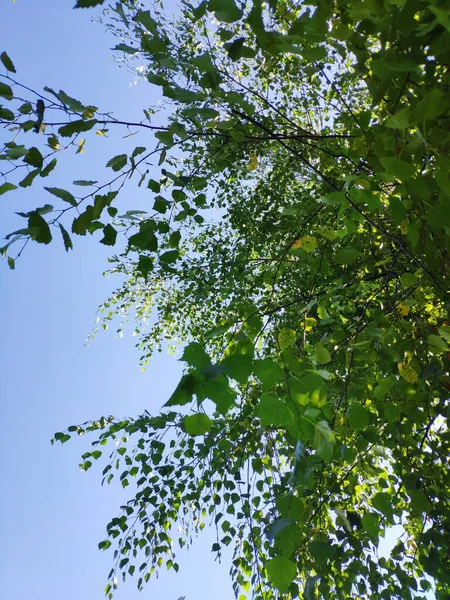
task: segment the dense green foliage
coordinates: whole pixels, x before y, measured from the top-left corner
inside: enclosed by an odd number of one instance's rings
[[[102,474],[108,484],[114,477],[132,491],[130,500],[109,524],[101,549],[114,548],[114,564],[105,593],[111,595],[120,574],[137,576],[139,588],[159,566],[178,570],[175,551],[212,520],[218,534],[213,553],[231,544],[235,547],[231,572],[237,597],[274,598],[422,599],[432,587],[440,600],[450,598],[449,345],[448,299],[450,207],[450,4],[448,0],[269,0],[206,0],[197,5],[182,1],[179,14],[170,20],[158,2],[150,7],[128,0],[106,10],[103,19],[118,40],[116,50],[142,78],[160,89],[166,102],[159,113],[145,109],[142,122],[132,124],[52,89],[24,100],[27,91],[17,80],[12,59],[3,52],[0,119],[10,134],[0,156],[5,166],[0,194],[50,181],[61,148],[73,146],[80,153],[91,136],[116,127],[137,131],[150,145],[110,158],[111,177],[103,182],[74,181],[66,190],[46,185],[49,204],[22,215],[25,227],[9,235],[3,252],[14,269],[14,247],[20,253],[29,240],[48,244],[59,229],[66,249],[72,249],[73,235],[94,235],[103,244],[119,247],[111,266],[125,282],[103,306],[102,325],[115,318],[136,317],[143,363],[165,343],[184,344],[185,374],[161,414],[128,419],[103,418],[55,435],[63,443],[73,433],[98,433],[92,449],[83,456],[82,469],[89,469],[111,439],[118,441]],[[133,179],[154,201],[152,212],[120,211],[121,189]],[[403,533],[388,559],[377,557],[378,542],[395,523],[403,525]],[[77,8],[102,4],[102,0],[78,0]]]

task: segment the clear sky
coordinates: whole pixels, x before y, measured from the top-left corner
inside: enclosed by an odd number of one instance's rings
[[[104,538],[106,523],[119,512],[118,507],[127,496],[117,486],[100,488],[101,466],[82,474],[78,468],[81,453],[88,449],[89,440],[84,438],[52,447],[49,441],[54,432],[103,414],[137,415],[145,409],[156,413],[178,381],[182,369],[174,357],[158,355],[145,372],[141,371],[131,334],[116,342],[112,333],[100,334],[92,345],[84,348],[85,336],[92,331],[96,307],[118,283],[101,275],[107,267],[108,250],[90,238],[75,238],[75,250],[67,255],[58,240],[48,246],[29,246],[12,273],[3,262],[0,266],[1,305],[0,368],[1,401],[0,476],[0,597],[10,600],[81,600],[101,600],[113,554],[97,551],[97,543]],[[72,10],[74,0],[0,0],[0,51],[6,50],[15,63],[18,79],[32,88],[47,85],[126,118],[140,118],[142,107],[155,102],[149,85],[132,85],[132,75],[109,60],[116,41],[90,20],[102,10]],[[117,599],[186,600],[232,600],[233,595],[228,574],[229,564],[217,565],[210,553],[213,535],[205,530],[189,553],[179,553],[180,573],[163,573],[159,579],[152,579],[140,595],[132,579],[119,587]],[[119,136],[87,143],[84,156],[68,156],[51,185],[65,186],[76,178],[94,179],[109,158],[124,148]],[[27,190],[2,195],[0,206],[1,236],[23,225],[22,220],[13,214],[50,202],[42,181]],[[123,194],[121,208],[136,208],[135,199]],[[130,142],[134,146],[146,141],[141,137]],[[151,199],[143,196],[138,199],[144,204]],[[0,140],[7,141],[1,131]]]

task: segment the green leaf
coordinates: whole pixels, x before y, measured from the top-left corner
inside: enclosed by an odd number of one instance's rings
[[[136,234],[132,235],[129,239],[129,248],[136,247],[142,250],[156,251],[158,247],[158,242],[154,230],[155,225],[153,221],[146,221],[140,225],[140,231]]]
[[[448,342],[450,342],[450,326],[448,325],[442,325],[438,330],[439,334]]]
[[[16,70],[14,65],[10,58],[6,52],[7,51],[3,51],[0,56],[1,61],[5,67],[9,72],[16,73]]]
[[[330,353],[326,347],[322,344],[318,344],[315,349],[315,355],[318,363],[321,364],[326,364],[330,362],[331,362],[331,357]]]
[[[56,441],[60,441],[62,445],[63,444],[71,439],[71,436],[62,432],[56,432],[54,435],[54,440]]]
[[[33,108],[31,103],[27,102],[20,106],[18,110],[20,114],[28,114],[32,112]]]
[[[372,540],[377,541],[379,536],[380,524],[380,519],[378,515],[374,513],[365,513],[361,519],[362,525],[365,531]]]
[[[324,203],[331,206],[347,205],[348,203],[345,192],[332,192],[324,196],[319,199]]]
[[[49,226],[45,219],[37,211],[33,211],[29,213],[28,223],[28,227],[30,234],[31,239],[39,243],[48,244],[52,239],[52,237]]]
[[[67,252],[71,249],[73,249],[73,245],[70,237],[68,233],[61,223],[59,223],[59,227],[63,238],[63,241],[66,252]]]
[[[236,61],[243,57],[248,58],[255,56],[255,52],[249,47],[244,45],[245,39],[246,38],[242,37],[234,40],[233,42],[225,44],[225,48],[227,49],[228,55],[230,59]]]
[[[103,4],[105,0],[77,0],[74,8],[89,8],[97,6]]]
[[[87,205],[86,210],[73,220],[72,227],[72,232],[78,235],[86,235],[88,228],[93,220],[92,213],[93,209],[93,205]]]
[[[97,121],[93,119],[91,120],[80,120],[74,121],[63,126],[59,128],[58,133],[63,137],[71,137],[72,135],[91,130],[97,122]]]
[[[164,214],[170,206],[170,202],[161,196],[156,196],[155,201],[152,209],[161,214]]]
[[[127,163],[127,155],[125,154],[121,154],[116,156],[109,160],[105,167],[111,167],[113,171],[117,172],[121,170]]]
[[[44,187],[44,189],[53,195],[59,198],[68,203],[72,206],[77,206],[78,204],[77,200],[74,197],[71,193],[63,189],[54,187]]]
[[[40,175],[42,177],[47,177],[56,166],[57,162],[57,158],[54,158],[41,170]]]
[[[242,384],[247,382],[253,368],[253,361],[251,356],[237,353],[228,356],[220,363],[227,375]]]
[[[281,350],[283,351],[295,344],[297,337],[296,331],[292,329],[288,328],[283,328],[278,335],[278,342]]]
[[[370,413],[365,407],[360,404],[356,402],[352,402],[349,407],[346,415],[350,425],[350,427],[356,431],[364,430],[369,424],[369,419]]]
[[[389,173],[402,180],[406,180],[414,176],[416,172],[416,168],[411,164],[397,157],[381,157],[380,162],[385,170]]]
[[[207,368],[211,366],[211,360],[209,356],[206,352],[203,346],[199,343],[195,342],[192,342],[185,347],[185,348],[181,359],[189,365],[197,369],[202,370]]]
[[[141,275],[143,277],[147,280],[148,275],[153,269],[154,265],[154,261],[151,257],[144,255],[139,255],[138,261],[136,269]]]
[[[6,182],[0,185],[0,195],[1,195],[9,191],[14,191],[12,190],[17,189],[17,186],[11,183],[7,182]]]
[[[92,186],[98,183],[97,181],[89,180],[75,180],[74,182],[73,180],[73,185],[82,186]]]
[[[275,385],[281,381],[285,374],[282,368],[270,358],[265,358],[254,362],[254,373],[262,383],[263,389],[268,390],[272,389]]]
[[[40,151],[35,147],[31,147],[27,152],[24,158],[24,162],[30,165],[39,169],[43,166],[43,157]]]
[[[294,415],[290,408],[285,401],[279,399],[275,396],[267,393],[262,395],[258,409],[258,415],[261,421],[261,424],[265,426],[287,426],[294,421]]]
[[[348,265],[353,263],[357,260],[360,255],[360,253],[358,249],[351,246],[347,246],[342,248],[337,252],[336,257],[336,262],[341,265]]]
[[[192,399],[196,385],[197,385],[197,380],[194,375],[190,373],[183,376],[175,390],[169,399],[164,406],[168,407],[173,406],[181,406],[189,403]]]
[[[197,414],[186,416],[184,419],[184,427],[186,431],[189,435],[195,436],[204,435],[211,429],[212,423],[211,419],[207,415],[203,413],[197,413]]]
[[[0,97],[3,97],[8,100],[12,100],[14,96],[12,88],[8,85],[2,82],[0,82]]]
[[[209,0],[209,10],[214,11],[217,19],[224,22],[229,23],[239,20],[242,16],[242,10],[238,8],[234,0]]]
[[[335,442],[334,436],[327,422],[323,420],[315,424],[314,442],[313,444],[317,454],[327,462],[331,461],[333,454]]]
[[[320,374],[313,372],[307,372],[292,381],[290,388],[292,397],[295,401],[302,405],[312,404],[312,405],[320,407],[324,404],[326,399],[324,382]]]
[[[441,197],[434,205],[429,208],[426,215],[426,219],[428,224],[438,229],[445,227],[450,227],[450,197]]]
[[[176,262],[180,256],[180,254],[178,250],[170,250],[163,253],[159,256],[160,263],[164,265],[168,265],[172,264]]]
[[[117,235],[117,231],[111,224],[107,224],[103,229],[103,231],[104,237],[100,240],[100,244],[101,243],[108,246],[114,246],[116,242]]]
[[[450,196],[450,175],[443,170],[445,169],[441,169],[436,171],[435,176],[436,181],[443,192],[449,196]]]
[[[394,196],[389,199],[389,208],[393,218],[395,224],[400,225],[406,218],[407,214],[406,209],[404,205],[400,199]]]
[[[378,510],[386,517],[390,519],[393,517],[393,506],[392,502],[393,498],[389,493],[385,492],[379,492],[372,498],[372,504],[374,508]]]
[[[2,107],[0,105],[0,119],[9,121],[13,121],[15,117],[14,113],[10,110]]]
[[[40,169],[36,169],[31,171],[30,171],[23,180],[19,182],[19,186],[23,188],[25,188],[31,186],[34,180],[40,172]]]
[[[66,105],[71,111],[78,112],[82,113],[87,110],[87,107],[77,100],[69,96],[61,89],[56,95],[62,103]]]
[[[284,557],[278,556],[265,562],[265,566],[268,576],[272,584],[278,589],[281,594],[287,591],[290,585],[297,575],[297,568],[294,562]]]
[[[132,55],[136,54],[140,52],[140,49],[123,43],[121,43],[116,45],[113,49],[114,50],[123,52],[126,54]]]
[[[401,110],[392,116],[384,123],[386,127],[396,129],[404,129],[409,126],[410,112],[410,108],[406,108]]]
[[[418,281],[418,280],[417,276],[413,273],[403,273],[401,277],[401,281],[403,286],[407,288],[415,285]]]

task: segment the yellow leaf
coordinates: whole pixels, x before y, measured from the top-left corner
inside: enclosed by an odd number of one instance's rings
[[[76,152],[78,155],[78,153],[83,154],[84,152],[85,139],[81,139],[81,142],[80,140],[78,148]]]
[[[399,363],[398,366],[399,373],[402,378],[409,383],[413,384],[417,382],[418,378],[418,374],[417,373],[413,368],[412,366],[406,363]]]
[[[317,239],[313,236],[304,236],[296,240],[295,240],[291,246],[291,249],[300,249],[300,248],[309,253],[313,251],[317,246]]]
[[[408,315],[410,311],[410,307],[408,305],[400,303],[399,302],[396,306],[397,311],[401,317]]]
[[[311,317],[306,317],[302,323],[301,321],[301,327],[307,332],[312,330],[315,325],[316,325],[317,321],[315,318]]]
[[[257,154],[252,153],[251,155],[250,153],[250,159],[247,167],[249,171],[252,171],[257,169],[258,165],[258,159],[256,155]]]

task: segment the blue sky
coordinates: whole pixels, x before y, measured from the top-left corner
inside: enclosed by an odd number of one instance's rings
[[[93,330],[96,307],[119,282],[100,276],[107,267],[108,250],[92,239],[76,238],[74,251],[66,255],[58,239],[48,246],[32,245],[21,257],[14,272],[0,263],[1,309],[0,363],[2,435],[0,441],[0,471],[2,475],[2,492],[0,496],[0,596],[13,600],[31,597],[35,600],[100,600],[113,555],[97,551],[97,543],[104,538],[106,525],[126,496],[119,487],[100,488],[100,467],[81,474],[78,468],[81,453],[88,449],[89,441],[84,438],[52,447],[49,441],[55,431],[103,414],[136,415],[146,409],[155,413],[170,394],[179,379],[181,368],[175,357],[158,355],[142,373],[131,334],[116,342],[112,333],[100,334],[92,345],[84,348],[85,336]],[[18,79],[35,89],[47,85],[129,119],[140,118],[142,107],[154,103],[150,86],[132,84],[133,76],[110,60],[111,48],[117,42],[90,20],[99,10],[72,10],[73,0],[17,0],[15,4],[3,0],[0,9],[0,51],[6,50],[15,63]],[[180,573],[162,573],[160,579],[153,579],[139,595],[132,580],[118,589],[117,599],[177,600],[183,595],[188,600],[229,600],[233,599],[227,564],[217,565],[210,552],[213,535],[204,531],[190,552],[179,554]],[[67,188],[67,183],[76,178],[94,179],[109,158],[122,150],[124,141],[119,136],[87,143],[84,156],[67,156],[51,184]],[[0,212],[1,236],[23,225],[13,211],[26,210],[50,201],[40,182],[31,188],[1,196]],[[136,208],[135,190],[123,194],[121,208]],[[146,141],[142,138],[132,140],[133,147]],[[142,205],[149,201],[140,191]]]

